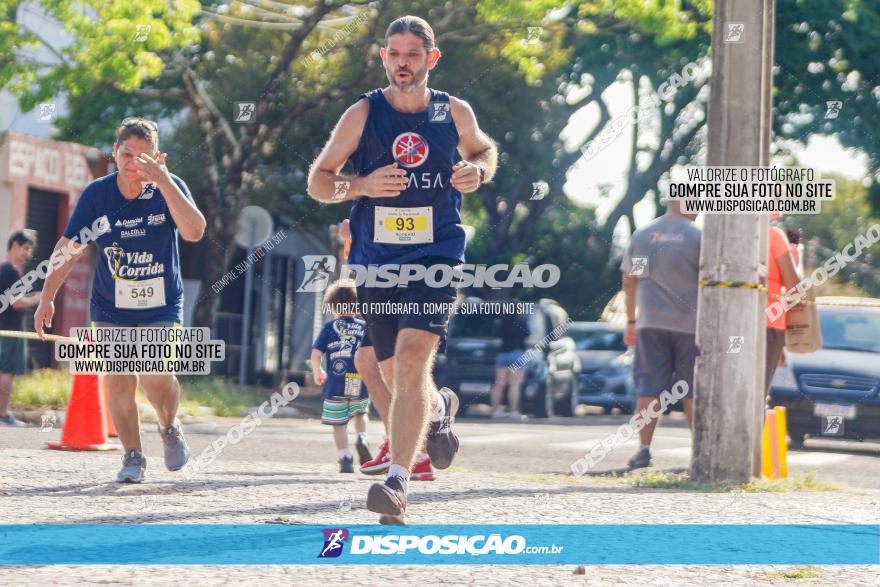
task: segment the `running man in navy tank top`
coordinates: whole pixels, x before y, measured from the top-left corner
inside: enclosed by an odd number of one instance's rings
[[[353,202],[350,214],[352,242],[349,264],[357,265],[456,266],[464,261],[465,237],[460,215],[462,194],[471,193],[494,176],[497,164],[497,150],[493,141],[481,130],[468,103],[427,86],[428,74],[441,57],[430,25],[421,18],[406,15],[392,22],[385,33],[385,46],[379,50],[390,86],[365,93],[345,112],[310,170],[308,188],[311,197],[325,203]],[[453,286],[434,287],[423,281],[410,281],[406,287],[358,287],[358,297],[382,376],[392,394],[390,426],[391,465],[385,483],[371,485],[367,500],[368,509],[381,514],[381,523],[404,523],[408,479],[423,440],[434,466],[442,470],[450,465],[460,443],[450,428],[460,402],[450,389],[437,389],[430,373],[440,338],[445,335],[455,293]],[[420,310],[403,314],[386,310],[397,303]],[[355,175],[347,176],[340,173],[346,162],[350,162]],[[439,307],[449,311],[430,312]]]

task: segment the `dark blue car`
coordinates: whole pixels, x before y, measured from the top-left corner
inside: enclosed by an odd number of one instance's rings
[[[880,299],[826,297],[817,299],[824,349],[808,354],[784,353],[784,364],[777,368],[770,392],[770,406],[786,406],[789,434],[793,448],[801,447],[806,437],[862,439],[880,437]]]

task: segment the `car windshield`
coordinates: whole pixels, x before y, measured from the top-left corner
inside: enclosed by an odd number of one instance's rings
[[[575,340],[576,350],[601,350],[626,351],[627,348],[623,340],[623,333],[616,330],[599,329],[591,330],[578,330],[572,329],[567,333]]]
[[[880,312],[872,312],[854,309],[828,309],[820,307],[820,321],[824,349],[848,350],[866,352],[880,352]]]

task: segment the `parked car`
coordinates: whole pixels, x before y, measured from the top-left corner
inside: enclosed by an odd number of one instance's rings
[[[783,353],[784,364],[777,368],[770,391],[770,406],[786,406],[789,437],[793,447],[802,447],[805,437],[864,439],[880,437],[880,335],[880,308],[867,306],[868,303],[880,305],[880,299],[822,297],[817,300],[823,341],[823,350],[808,354]],[[840,304],[836,306],[822,305],[828,303]]]
[[[604,322],[574,322],[566,333],[574,340],[577,354],[581,364],[581,369],[578,379],[579,403],[603,407],[606,413],[613,408],[618,408],[625,414],[633,414],[636,403],[636,396],[633,375],[633,350],[626,346],[623,339],[624,329]]]
[[[578,402],[577,379],[579,364],[574,341],[564,334],[569,315],[555,300],[543,299],[534,303],[534,312],[520,316],[528,325],[528,347],[523,358],[524,379],[522,388],[521,411],[539,417],[547,417],[554,414],[571,417]],[[490,404],[490,388],[494,381],[495,363],[501,344],[499,334],[501,317],[480,311],[478,305],[487,303],[478,298],[467,298],[463,304],[470,307],[461,309],[450,319],[449,332],[445,353],[438,355],[433,374],[438,385],[452,388],[461,398],[460,411],[476,403]]]

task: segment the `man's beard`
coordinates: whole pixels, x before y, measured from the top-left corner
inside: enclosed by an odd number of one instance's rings
[[[408,85],[404,86],[399,85],[395,76],[401,71],[393,72],[386,67],[386,75],[391,86],[395,89],[405,93],[411,93],[416,91],[426,81],[428,74],[427,64],[424,68],[415,71],[405,70],[405,72],[410,74],[410,80]]]

